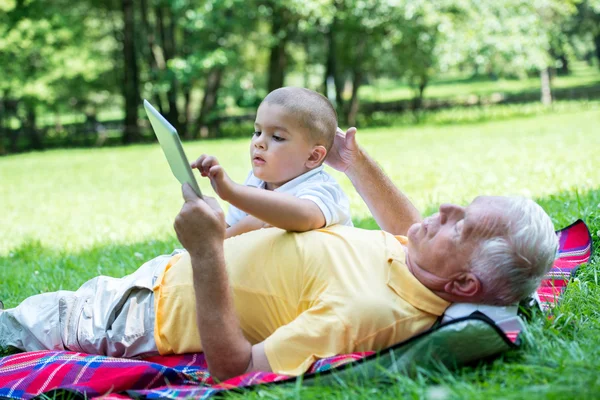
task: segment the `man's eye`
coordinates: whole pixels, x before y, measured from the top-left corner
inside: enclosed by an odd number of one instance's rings
[[[259,136],[260,136],[262,132],[258,131],[255,131],[253,134],[253,135],[258,137]]]
[[[274,135],[273,138],[275,141],[280,142],[285,140],[284,138],[276,135]]]
[[[461,220],[455,224],[455,233],[459,238],[462,232],[463,226],[463,221]]]

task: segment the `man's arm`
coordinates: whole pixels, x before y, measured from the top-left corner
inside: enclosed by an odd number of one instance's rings
[[[235,310],[225,264],[223,245],[225,234],[225,223],[223,213],[214,199],[205,196],[203,202],[188,184],[184,184],[182,189],[185,202],[175,221],[174,225],[178,238],[190,255],[193,272],[193,281],[195,292],[197,322],[203,349],[211,375],[220,381],[251,371],[271,371],[262,343],[252,346],[242,333]]]
[[[351,128],[345,133],[338,129],[333,146],[325,162],[332,167],[346,174],[349,178],[359,194],[367,205],[375,220],[382,229],[391,233],[405,235],[412,224],[421,220],[421,215],[408,198],[394,184],[378,165],[356,142],[356,128]]]

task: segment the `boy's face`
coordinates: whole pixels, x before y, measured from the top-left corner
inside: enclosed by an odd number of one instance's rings
[[[254,175],[267,183],[267,188],[272,190],[313,168],[309,161],[314,146],[309,141],[309,133],[306,128],[302,127],[298,120],[282,106],[263,102],[258,109],[255,124],[255,131],[251,140],[250,151],[251,162]]]

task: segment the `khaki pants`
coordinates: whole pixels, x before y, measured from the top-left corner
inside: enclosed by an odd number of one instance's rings
[[[0,347],[12,346],[25,351],[46,350],[66,350],[118,357],[138,357],[158,354],[154,338],[154,324],[155,318],[153,285],[158,276],[162,273],[171,256],[164,255],[147,262],[132,274],[121,278],[101,276],[89,280],[76,291],[61,291],[37,295],[27,298],[16,308],[0,311]]]

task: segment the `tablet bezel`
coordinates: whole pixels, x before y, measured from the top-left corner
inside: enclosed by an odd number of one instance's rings
[[[181,141],[175,128],[146,100],[144,100],[144,106],[154,132],[158,140],[167,160],[173,174],[181,184],[188,183],[200,198],[203,197],[198,184],[194,176],[188,160],[183,149]]]

